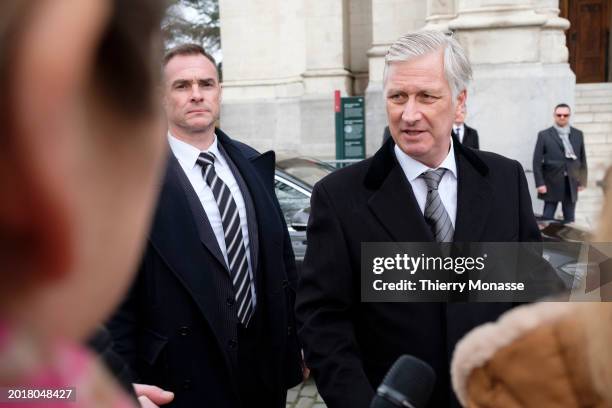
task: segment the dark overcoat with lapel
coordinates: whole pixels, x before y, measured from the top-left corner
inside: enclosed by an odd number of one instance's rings
[[[373,393],[394,361],[402,354],[410,354],[425,361],[433,367],[438,377],[429,407],[458,406],[450,390],[449,361],[456,342],[473,327],[496,318],[513,305],[506,303],[469,304],[462,303],[360,303],[361,242],[428,242],[434,240],[407,179],[393,152],[394,142],[390,138],[373,157],[331,174],[315,186],[311,201],[311,214],[308,227],[308,247],[299,281],[296,305],[300,339],[304,348],[306,361],[329,408],[369,408]],[[455,242],[495,242],[540,241],[540,236],[533,214],[524,172],[519,163],[495,154],[468,149],[454,143],[458,175]]]
[[[213,232],[198,198],[176,158],[171,154],[146,249],[137,278],[125,302],[108,325],[113,335],[117,351],[126,359],[133,371],[137,382],[156,385],[176,393],[171,407],[241,407],[238,396],[238,342],[236,308],[229,274]],[[294,311],[296,277],[294,258],[287,230],[274,193],[274,156],[272,152],[260,155],[252,148],[232,140],[217,129],[219,146],[226,154],[245,199],[249,228],[251,257],[257,294],[256,310],[258,371],[251,374],[267,385],[270,397],[265,403],[269,406],[284,406],[285,390],[301,381],[300,353],[295,330]],[[258,401],[249,401],[249,406],[257,406]]]
[[[479,149],[479,138],[477,130],[468,126],[464,124],[464,132],[463,139],[460,143],[456,134],[453,129],[452,136],[456,144],[461,143],[463,146],[472,148]]]
[[[464,136],[462,142],[463,146],[470,147],[475,149],[479,149],[479,138],[477,130],[468,126],[464,124]]]
[[[583,134],[580,130],[571,127],[569,139],[577,158],[576,160],[566,158],[562,140],[553,126],[538,133],[538,137],[533,156],[533,169],[536,187],[547,186],[547,193],[537,195],[541,200],[558,202],[566,200],[566,175],[568,176],[571,198],[574,203],[578,199],[577,186],[587,186],[587,165]]]

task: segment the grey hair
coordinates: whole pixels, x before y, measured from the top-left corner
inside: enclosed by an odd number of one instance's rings
[[[385,58],[385,64],[383,78],[383,84],[386,84],[389,64],[396,62],[407,61],[415,57],[425,55],[443,49],[444,51],[444,70],[446,78],[452,92],[453,100],[457,97],[461,91],[466,90],[469,83],[472,77],[472,68],[463,48],[453,36],[438,31],[426,30],[422,30],[406,34],[394,42],[390,47]]]

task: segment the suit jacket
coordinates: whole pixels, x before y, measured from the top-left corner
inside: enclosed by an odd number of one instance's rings
[[[547,194],[538,194],[538,198],[547,201],[565,201],[566,175],[568,176],[571,197],[573,202],[578,201],[577,186],[587,186],[587,166],[583,132],[570,126],[569,140],[577,157],[576,161],[566,158],[563,144],[554,126],[537,133],[538,137],[533,156],[533,168],[536,186],[547,186]]]
[[[130,365],[138,382],[156,385],[176,393],[172,407],[210,406],[215,407],[239,407],[239,338],[233,287],[221,252],[200,201],[176,158],[171,153],[146,249],[137,278],[126,300],[108,326],[114,338],[116,349]],[[217,129],[219,147],[225,153],[245,200],[248,221],[251,254],[257,298],[255,313],[251,323],[256,339],[256,371],[249,374],[265,385],[269,398],[265,401],[248,401],[249,404],[284,407],[286,390],[301,380],[300,354],[295,331],[294,312],[296,275],[293,253],[287,230],[274,193],[274,153],[260,155],[250,147],[232,140]]]
[[[131,373],[129,368],[120,356],[114,350],[112,337],[108,331],[104,326],[99,326],[91,337],[87,341],[87,346],[100,357],[109,371],[122,387],[126,393],[132,397],[136,403],[136,395],[132,383]]]
[[[298,286],[296,309],[300,339],[304,348],[306,361],[329,408],[369,408],[373,393],[394,361],[402,354],[410,354],[427,362],[434,368],[438,378],[429,407],[458,406],[450,392],[449,360],[456,343],[471,328],[496,318],[513,305],[506,303],[470,304],[462,303],[360,303],[361,242],[433,242],[432,233],[418,205],[408,181],[393,152],[394,141],[389,139],[373,157],[330,174],[315,186],[311,201],[311,213],[308,228],[308,246]],[[458,177],[455,242],[492,242],[537,241],[541,239],[532,211],[525,175],[519,163],[495,154],[467,149],[456,142],[455,147]]]
[[[479,138],[477,130],[468,126],[464,123],[464,132],[463,139],[461,142],[464,146],[469,147],[476,149],[479,149]],[[453,129],[452,134],[454,138],[455,143],[459,143],[458,138],[456,134]]]

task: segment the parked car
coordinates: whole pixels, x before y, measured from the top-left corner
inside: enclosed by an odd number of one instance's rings
[[[306,246],[306,230],[310,209],[310,199],[314,184],[336,168],[318,160],[304,157],[294,157],[277,161],[275,179],[275,191],[288,228],[299,271],[305,254]]]

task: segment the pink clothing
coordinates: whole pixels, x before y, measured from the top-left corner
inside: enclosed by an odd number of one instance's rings
[[[124,393],[97,359],[89,351],[78,345],[60,342],[50,345],[44,349],[31,337],[24,332],[19,332],[0,323],[0,386],[2,390],[0,397],[0,407],[25,408],[94,408],[99,407],[122,408],[133,408],[137,404]],[[36,400],[8,398],[8,390],[12,388],[22,390],[67,390],[59,393],[68,396],[68,389],[72,388],[72,400],[64,399],[47,399],[39,395],[40,391],[36,391]],[[22,392],[13,393],[12,397],[23,396]]]

